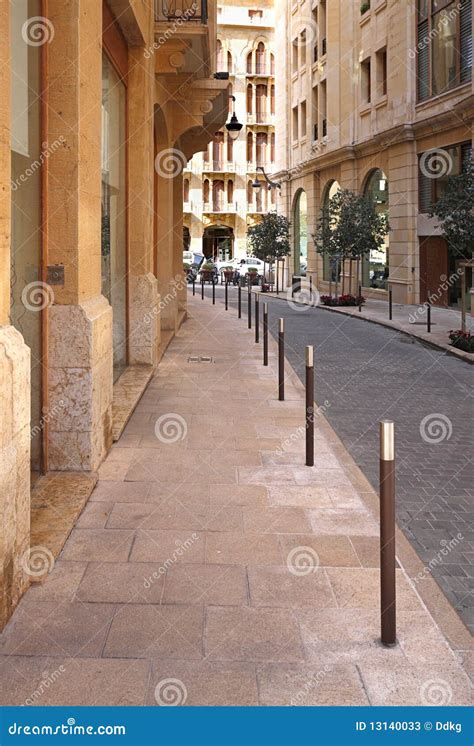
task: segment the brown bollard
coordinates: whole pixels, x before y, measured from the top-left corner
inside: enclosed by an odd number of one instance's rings
[[[263,319],[263,365],[268,367],[268,303],[264,302]]]
[[[226,279],[225,284],[225,309],[227,312],[228,308],[228,282]]]
[[[358,308],[359,312],[362,312],[362,304],[361,300],[362,296],[362,286],[363,285],[359,284],[358,289],[359,299]]]
[[[393,293],[392,289],[389,289],[389,320],[392,320],[393,316]]]
[[[396,642],[396,570],[395,547],[395,462],[394,425],[393,421],[380,421],[380,572],[381,594],[381,641],[384,646],[394,646]]]
[[[247,302],[248,308],[248,329],[252,329],[252,298],[251,287],[249,284],[248,289],[248,304]]]
[[[306,466],[314,466],[314,350],[313,346],[307,346],[306,349]]]
[[[259,344],[260,324],[259,301],[259,292],[255,293],[255,342]]]
[[[202,278],[201,281],[201,299],[204,300],[204,282]]]
[[[427,303],[426,308],[427,306],[427,332],[431,334],[431,304],[430,291],[428,291],[427,299]]]
[[[241,290],[242,290],[240,282],[240,278],[239,280],[238,287],[238,318],[240,319],[242,315],[242,299],[241,294],[242,296]]]
[[[280,317],[279,322],[278,349],[279,355],[279,366],[278,385],[279,401],[284,401],[285,397],[284,369],[284,319]]]
[[[213,277],[212,282],[212,304],[215,305],[215,282]]]

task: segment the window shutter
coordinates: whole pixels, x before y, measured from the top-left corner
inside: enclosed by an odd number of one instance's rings
[[[462,4],[460,16],[460,39],[461,61],[460,65],[461,71],[461,83],[470,81],[472,77],[472,0],[462,0]]]
[[[419,167],[419,209],[420,213],[424,214],[428,213],[432,205],[432,180],[423,173]]]
[[[427,19],[418,25],[418,39],[419,47],[417,57],[417,82],[418,100],[423,101],[430,97],[429,65],[430,55],[430,42],[428,41],[429,27],[429,23]]]

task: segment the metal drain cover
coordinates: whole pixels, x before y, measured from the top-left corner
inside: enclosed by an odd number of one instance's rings
[[[214,358],[209,356],[189,356],[187,362],[189,363],[198,364],[203,363],[207,364],[211,364],[214,362]]]

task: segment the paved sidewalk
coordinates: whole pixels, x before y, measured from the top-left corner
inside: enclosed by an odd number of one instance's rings
[[[449,344],[449,331],[461,329],[461,311],[433,306],[431,310],[431,332],[427,333],[427,310],[423,304],[417,305],[393,304],[392,320],[389,320],[389,309],[388,302],[369,298],[363,306],[360,313],[358,307],[327,307],[320,304],[319,307],[330,312],[352,316],[383,325],[408,334],[472,363],[474,362],[474,355],[455,348]],[[474,320],[469,311],[466,316],[466,329],[474,333]],[[277,296],[274,292],[268,297],[278,297],[285,300],[291,297],[291,291],[286,291]],[[295,301],[299,301],[297,295]]]
[[[386,650],[379,645],[378,525],[353,477],[353,463],[321,416],[317,420],[315,468],[304,467],[303,392],[297,377],[289,371],[284,404],[276,400],[274,342],[268,369],[261,365],[261,350],[244,322],[221,305],[190,298],[190,318],[173,342],[120,439],[101,468],[99,482],[47,581],[29,590],[0,639],[0,704],[75,705],[187,704],[192,705],[362,705],[471,704],[471,691],[467,675],[401,566],[398,570],[399,646]],[[459,645],[467,661],[468,646]]]

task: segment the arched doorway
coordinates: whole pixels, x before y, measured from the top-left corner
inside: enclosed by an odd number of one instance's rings
[[[308,236],[307,223],[307,199],[306,192],[302,189],[296,194],[293,212],[294,246],[294,273],[297,275],[306,275],[307,269],[307,240]]]
[[[203,235],[203,253],[208,259],[226,261],[233,258],[234,238],[234,233],[233,229],[227,226],[219,225],[214,225],[206,228]]]
[[[388,285],[389,269],[389,236],[387,235],[383,245],[379,250],[371,251],[369,255],[364,257],[362,261],[362,283],[364,287],[368,287],[382,289],[387,289]],[[388,180],[384,172],[380,169],[374,169],[368,176],[365,184],[364,195],[371,200],[377,212],[383,214],[388,214],[389,206],[389,199]]]

